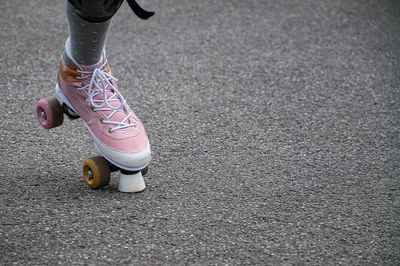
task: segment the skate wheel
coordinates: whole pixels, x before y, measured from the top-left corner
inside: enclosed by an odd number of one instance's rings
[[[50,98],[42,99],[37,102],[36,109],[37,119],[38,117],[39,122],[44,128],[49,129],[59,126],[63,123],[63,111],[60,104],[57,99],[56,97],[48,97]]]
[[[147,174],[149,166],[146,166],[145,168],[141,170],[141,172],[143,176]]]
[[[85,160],[83,166],[83,176],[85,181],[88,185],[90,188],[95,189],[108,185],[111,177],[109,164],[105,158],[101,156],[97,156],[97,157],[90,158]]]

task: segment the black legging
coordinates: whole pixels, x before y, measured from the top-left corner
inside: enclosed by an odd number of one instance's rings
[[[82,18],[87,21],[92,22],[101,22],[105,21],[109,19],[117,12],[121,5],[124,0],[68,0],[70,4],[74,7],[76,13]],[[152,11],[147,11],[138,5],[135,0],[127,0],[128,4],[137,16],[143,19],[147,19],[155,13]]]

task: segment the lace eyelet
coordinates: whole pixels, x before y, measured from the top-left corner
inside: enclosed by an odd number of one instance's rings
[[[100,118],[100,122],[102,125],[104,120],[102,118],[101,120]]]
[[[108,130],[109,134],[112,134],[114,132],[110,130],[112,129],[110,129]]]

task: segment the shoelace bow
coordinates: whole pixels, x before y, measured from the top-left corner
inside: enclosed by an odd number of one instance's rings
[[[85,86],[78,88],[79,91],[84,90],[86,91],[88,105],[91,106],[93,111],[111,111],[111,113],[105,117],[107,118],[102,120],[102,123],[115,125],[116,126],[110,129],[110,133],[120,129],[126,128],[137,125],[129,119],[132,115],[132,113],[127,114],[124,108],[126,102],[123,97],[118,90],[112,83],[112,81],[118,82],[118,80],[109,74],[104,71],[106,67],[107,61],[105,61],[100,68],[96,68],[93,72],[89,71],[77,70],[77,72],[81,74],[80,78],[78,75],[77,79],[86,80],[90,78],[90,82]],[[123,112],[126,116],[123,120],[119,122],[109,120],[118,112]],[[110,102],[120,102],[120,105],[116,107],[110,105]],[[102,94],[103,99],[94,99],[98,94]],[[113,94],[109,97],[107,97],[107,92],[112,92]]]

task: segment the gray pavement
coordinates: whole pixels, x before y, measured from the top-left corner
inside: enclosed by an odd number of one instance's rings
[[[108,56],[121,91],[145,125],[152,146],[153,160],[146,179],[147,189],[140,194],[123,194],[118,192],[117,174],[109,186],[95,191],[88,188],[81,177],[81,164],[85,158],[97,154],[81,120],[66,121],[63,126],[47,131],[40,127],[33,112],[37,100],[52,95],[60,56],[68,33],[63,0],[24,1],[20,0],[1,0],[0,5],[0,69],[0,136],[0,265],[109,264],[153,265],[274,264],[374,264],[399,265],[400,259],[400,1],[319,1],[266,1],[193,1],[163,0],[139,1],[146,7],[157,11],[156,16],[145,22],[135,17],[125,4],[114,19],[107,46]]]

